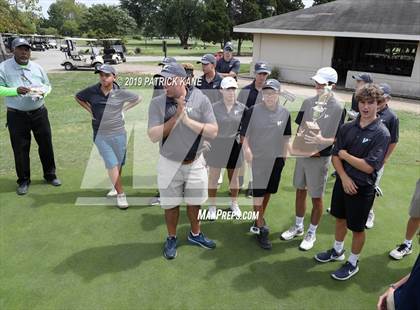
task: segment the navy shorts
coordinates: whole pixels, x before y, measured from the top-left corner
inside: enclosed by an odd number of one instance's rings
[[[276,158],[273,164],[273,159],[266,160],[262,159],[253,159],[252,164],[252,173],[253,179],[252,183],[253,187],[253,197],[263,197],[267,193],[273,194],[277,192],[281,179],[281,175],[285,162],[283,158]]]
[[[375,197],[375,190],[373,185],[362,186],[358,185],[357,194],[353,195],[349,195],[345,193],[342,184],[341,179],[337,176],[334,186],[331,201],[331,209],[330,213],[335,217],[341,219],[346,219],[348,229],[355,232],[364,232],[366,223],[370,211],[373,205]]]

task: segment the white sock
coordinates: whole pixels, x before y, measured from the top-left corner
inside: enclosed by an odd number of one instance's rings
[[[404,242],[404,244],[405,244],[409,247],[413,246],[412,245],[412,240],[407,240],[407,238]]]
[[[296,216],[296,220],[295,225],[297,227],[302,228],[303,226],[304,217],[300,217]]]
[[[196,234],[191,231],[192,236],[196,237],[199,236],[200,233]]]
[[[341,253],[344,247],[344,241],[340,242],[339,241],[335,241],[334,244],[334,248],[337,253]]]
[[[312,232],[310,233],[315,234],[316,232],[316,228],[317,230],[318,225],[316,225],[310,224],[309,227],[308,232]]]
[[[351,253],[348,259],[348,263],[349,262],[355,267],[356,267],[360,254],[356,255],[356,254]]]

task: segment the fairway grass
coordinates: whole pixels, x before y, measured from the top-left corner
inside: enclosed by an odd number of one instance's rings
[[[217,242],[216,250],[207,250],[186,244],[186,236],[189,230],[184,207],[182,208],[178,233],[179,245],[177,258],[169,262],[162,257],[162,247],[166,234],[163,213],[159,207],[133,206],[124,212],[110,206],[74,205],[78,197],[104,197],[106,189],[81,189],[86,167],[92,150],[92,135],[89,116],[73,99],[75,92],[97,81],[97,76],[88,72],[71,72],[63,74],[50,74],[53,90],[46,100],[52,127],[58,175],[64,184],[57,188],[44,184],[34,140],[31,152],[32,183],[27,196],[17,196],[12,152],[7,131],[3,124],[0,138],[0,309],[278,309],[374,309],[379,295],[390,285],[408,273],[419,251],[418,238],[414,242],[413,254],[401,261],[392,261],[387,253],[404,239],[409,205],[416,181],[420,174],[420,115],[400,113],[400,143],[386,167],[381,186],[385,196],[376,200],[376,216],[375,227],[367,233],[367,241],[360,259],[360,272],[348,282],[333,281],[329,274],[339,267],[340,263],[317,264],[313,258],[317,252],[330,248],[333,242],[334,220],[326,212],[323,216],[314,249],[304,252],[298,250],[300,239],[287,242],[280,241],[278,235],[294,222],[294,190],[292,186],[294,159],[287,159],[279,191],[270,202],[266,218],[271,230],[272,251],[265,251],[259,248],[249,230],[250,223],[245,221],[204,222],[201,231]],[[128,197],[151,196],[156,190],[133,188],[133,135],[130,140],[127,166],[123,172],[123,180]],[[137,89],[145,100],[128,115],[128,122],[135,120],[145,125],[151,90]],[[324,206],[329,206],[334,179],[329,178]],[[6,113],[3,107],[0,113],[0,122],[5,125]],[[344,245],[348,255],[351,238],[349,234]],[[222,195],[227,196],[226,185],[221,189]],[[304,225],[309,223],[309,206]],[[148,144],[143,147],[152,148],[157,146]],[[154,164],[146,164],[153,171]],[[243,210],[252,209],[248,204]]]

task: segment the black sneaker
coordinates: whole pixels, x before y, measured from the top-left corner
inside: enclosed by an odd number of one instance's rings
[[[319,262],[324,263],[332,261],[342,261],[345,259],[345,255],[344,254],[345,250],[344,249],[339,253],[338,254],[334,248],[332,248],[332,249],[316,254],[314,258]]]
[[[17,190],[16,188],[17,195],[23,195],[27,194],[29,187],[29,182],[24,181],[23,183],[22,181],[22,183],[18,185]]]
[[[216,243],[212,240],[209,239],[205,237],[203,233],[200,232],[198,236],[193,236],[191,232],[189,232],[187,239],[192,244],[200,246],[207,249],[212,249],[216,247]]]
[[[260,230],[260,227],[259,229],[256,223],[256,221],[254,221],[251,226],[249,232],[250,230],[250,233],[258,235]],[[268,230],[269,230],[269,228],[267,224],[266,223],[265,219],[263,219],[264,223],[264,227]]]
[[[167,237],[164,247],[163,254],[166,259],[173,259],[177,256],[177,252],[176,248],[177,244],[177,238],[175,237]]]
[[[332,278],[340,281],[344,281],[347,280],[352,277],[359,271],[358,262],[357,262],[356,266],[354,266],[349,262],[347,261],[345,264],[336,271],[333,273],[331,275]]]
[[[258,243],[261,248],[266,250],[270,250],[272,249],[272,245],[268,237],[269,235],[269,231],[266,227],[263,227],[259,228],[259,233],[256,237]]]

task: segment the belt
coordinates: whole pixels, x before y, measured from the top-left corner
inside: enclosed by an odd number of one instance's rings
[[[196,159],[192,159],[190,160],[183,160],[182,163],[184,165],[190,164],[194,162]]]
[[[34,110],[26,111],[19,110],[9,107],[7,107],[7,111],[16,113],[21,114],[31,115],[36,113],[40,111],[45,109],[45,107],[43,104],[42,106]]]

